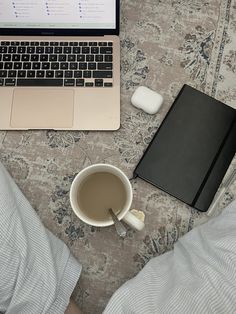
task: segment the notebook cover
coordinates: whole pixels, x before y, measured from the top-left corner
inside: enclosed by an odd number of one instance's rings
[[[155,135],[152,140],[134,171],[134,176],[138,176],[149,182],[193,207],[202,211],[206,211],[210,204],[235,153],[236,143],[236,110],[209,96],[187,85],[184,85]]]

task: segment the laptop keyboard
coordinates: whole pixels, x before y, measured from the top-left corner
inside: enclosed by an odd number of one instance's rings
[[[92,42],[82,41],[84,42],[65,42],[55,41],[51,42],[39,41],[0,41],[0,86],[61,86],[84,87],[113,87],[113,43],[104,41]]]

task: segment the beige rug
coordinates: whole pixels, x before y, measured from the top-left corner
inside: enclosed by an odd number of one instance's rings
[[[52,232],[66,242],[76,257],[83,265],[82,277],[75,292],[75,298],[85,313],[101,313],[113,292],[124,282],[135,275],[151,257],[161,254],[173,247],[174,242],[197,224],[204,222],[208,218],[203,214],[198,212],[154,187],[138,179],[132,181],[134,193],[133,207],[144,210],[146,214],[146,229],[138,234],[130,229],[126,240],[120,240],[112,227],[100,229],[85,225],[72,213],[69,203],[69,188],[75,174],[85,167],[95,163],[110,163],[119,167],[131,178],[133,170],[183,84],[187,83],[236,108],[236,41],[235,37],[236,27],[236,0],[146,0],[123,0],[121,10],[121,129],[115,132],[67,132],[45,131],[0,132],[0,159],[10,172],[45,224]],[[145,85],[162,94],[165,101],[160,112],[154,116],[149,116],[133,108],[130,104],[130,97],[138,85]],[[234,183],[220,204],[220,208],[236,197],[236,183]]]

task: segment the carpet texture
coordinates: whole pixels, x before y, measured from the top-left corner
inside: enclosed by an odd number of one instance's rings
[[[83,264],[82,278],[73,294],[84,313],[101,313],[113,292],[124,282],[135,275],[149,259],[171,249],[176,240],[198,224],[202,223],[208,219],[204,213],[200,213],[147,183],[139,179],[131,181],[134,193],[133,208],[142,209],[146,214],[146,229],[140,233],[129,229],[127,238],[123,240],[119,239],[113,227],[101,229],[86,225],[73,214],[69,202],[69,188],[74,177],[82,168],[95,163],[110,163],[120,168],[131,178],[132,172],[183,84],[186,83],[236,108],[236,0],[157,0],[137,1],[123,0],[121,8],[121,128],[115,132],[101,132],[23,131],[0,132],[0,158],[19,186],[31,203],[46,226],[66,243],[79,261]],[[130,106],[130,97],[138,85],[144,85],[162,94],[165,102],[157,115],[150,116]],[[233,183],[220,203],[219,210],[236,197],[236,183]],[[230,170],[236,167],[236,159],[231,163]]]

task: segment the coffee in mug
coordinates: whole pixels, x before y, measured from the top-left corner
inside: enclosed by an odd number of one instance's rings
[[[70,191],[70,200],[73,211],[80,219],[89,224],[95,226],[103,227],[112,225],[114,223],[109,213],[109,208],[112,208],[113,212],[117,215],[119,220],[123,219],[128,224],[135,229],[140,230],[144,227],[144,223],[135,216],[129,211],[131,206],[133,196],[132,187],[128,178],[119,168],[108,164],[95,164],[84,169],[76,175],[72,183]]]
[[[120,178],[113,174],[108,172],[98,172],[90,175],[83,180],[80,187],[78,191],[77,200],[79,206],[81,210],[85,215],[94,220],[104,221],[105,220],[109,220],[110,216],[108,210],[110,207],[116,215],[122,210],[125,204],[127,197],[125,187]]]

